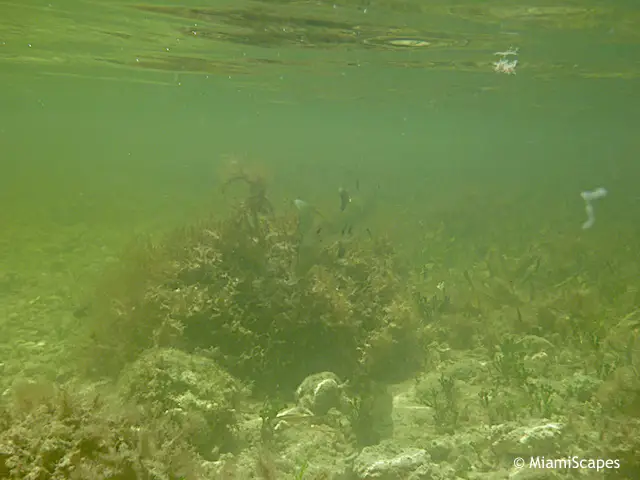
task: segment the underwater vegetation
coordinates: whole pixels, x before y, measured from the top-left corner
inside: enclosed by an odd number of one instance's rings
[[[262,180],[241,173],[227,181],[247,184],[249,194],[226,219],[212,218],[182,229],[157,242],[135,244],[127,253],[121,268],[113,272],[100,287],[88,323],[89,331],[87,362],[95,372],[114,375],[146,349],[153,347],[175,348],[209,357],[241,381],[263,392],[273,394],[284,388],[293,388],[308,375],[320,371],[331,371],[350,382],[399,380],[410,376],[421,364],[424,346],[421,334],[421,321],[413,298],[398,274],[391,245],[384,239],[365,238],[350,242],[348,250],[336,242],[305,250],[305,268],[300,268],[300,235],[297,215],[276,215],[266,195],[266,186]]]
[[[0,478],[40,480],[57,479],[106,479],[129,480],[159,478],[179,480],[198,478],[194,451],[183,436],[184,422],[176,423],[174,418],[144,417],[138,410],[117,408],[117,401],[101,394],[97,388],[58,388],[46,383],[24,383],[16,386],[11,404],[0,412]]]
[[[633,252],[603,243],[596,252],[591,243],[548,233],[544,242],[527,239],[526,248],[503,232],[504,243],[476,235],[471,245],[455,239],[455,220],[467,227],[468,219],[447,217],[447,227],[431,226],[410,270],[387,238],[351,226],[358,198],[343,189],[335,191],[335,221],[302,199],[280,214],[269,198],[268,183],[258,174],[238,169],[224,181],[223,194],[232,188],[244,194],[232,209],[160,236],[134,242],[104,276],[79,320],[73,357],[83,374],[72,380],[40,381],[16,378],[0,398],[0,479],[140,479],[260,479],[468,479],[539,478],[530,472],[521,478],[512,465],[516,457],[565,461],[569,458],[615,460],[617,467],[602,471],[570,468],[563,462],[541,471],[540,478],[640,478],[640,287]],[[319,227],[336,234],[327,241],[315,241]],[[630,231],[618,241],[629,246],[636,232]]]
[[[618,247],[617,255],[610,255],[605,248],[595,251],[579,241],[559,234],[540,244],[530,240],[527,253],[514,253],[515,247],[489,247],[466,269],[448,270],[436,261],[426,263],[413,280],[414,293],[426,325],[426,335],[435,341],[429,346],[427,367],[415,384],[416,399],[431,410],[437,437],[460,436],[466,425],[486,425],[489,441],[476,444],[475,451],[480,457],[497,459],[493,468],[516,457],[553,458],[569,457],[615,459],[619,466],[605,471],[576,473],[572,468],[556,467],[553,474],[548,471],[540,477],[549,478],[635,478],[640,474],[638,422],[640,415],[640,298],[635,263]],[[432,241],[428,257],[437,259],[463,255],[451,242]],[[545,433],[549,445],[525,446],[535,431]],[[627,232],[620,244],[625,245],[636,234]]]

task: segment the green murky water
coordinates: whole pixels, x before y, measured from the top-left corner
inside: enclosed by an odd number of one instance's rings
[[[303,200],[329,219],[340,215],[340,187],[366,205],[329,242],[347,234],[362,238],[389,238],[401,259],[403,280],[410,285],[434,347],[492,361],[500,351],[500,334],[545,337],[558,350],[572,351],[570,358],[542,349],[552,360],[546,371],[531,376],[560,384],[580,371],[602,384],[580,403],[558,386],[552,411],[521,407],[519,397],[502,410],[527,411],[527,419],[579,417],[576,438],[599,430],[590,413],[599,405],[614,426],[637,420],[640,395],[638,324],[640,289],[637,253],[640,223],[639,154],[640,94],[640,9],[631,1],[428,2],[383,0],[305,1],[131,2],[33,1],[0,3],[0,384],[8,399],[16,382],[46,379],[62,384],[74,378],[73,337],[83,326],[85,306],[107,268],[115,263],[124,245],[142,235],[158,235],[212,213],[223,218],[244,196],[243,188],[221,189],[236,164],[260,172],[267,180],[269,201],[278,214],[296,218],[295,199]],[[588,216],[580,192],[605,187],[609,195],[593,201],[596,221],[592,228],[581,229]],[[626,454],[606,436],[598,445],[581,453],[634,456],[640,441]],[[429,354],[425,374],[444,371],[453,360],[444,355],[436,361]],[[460,433],[489,420],[473,415],[450,428]],[[482,381],[473,376],[472,387],[463,394],[475,401]],[[455,308],[437,311],[442,291]],[[638,464],[612,478],[635,478]],[[508,71],[497,71],[496,62],[518,60]],[[528,423],[517,413],[498,420]],[[457,344],[467,325],[474,338]],[[278,464],[279,479],[294,471]],[[0,442],[0,455],[9,454],[6,439]],[[482,329],[493,332],[495,342],[481,336]],[[505,466],[492,459],[495,472]],[[610,396],[622,397],[616,408]],[[513,49],[517,55],[495,55]]]

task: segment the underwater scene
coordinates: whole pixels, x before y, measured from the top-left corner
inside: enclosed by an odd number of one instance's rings
[[[0,480],[471,480],[640,479],[640,5],[629,0],[146,0],[0,0]]]

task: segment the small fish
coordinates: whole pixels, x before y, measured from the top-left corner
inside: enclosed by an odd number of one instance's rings
[[[91,304],[90,303],[86,303],[86,304],[80,306],[73,311],[73,316],[76,318],[83,318],[88,316],[90,312],[91,308]]]
[[[317,208],[305,201],[300,199],[294,199],[293,202],[294,205],[299,212],[310,212],[324,219],[324,216]]]
[[[341,231],[341,235],[343,236],[348,235],[352,235],[353,231],[353,225],[351,224],[345,224],[342,229]]]
[[[324,217],[314,206],[303,200],[298,198],[293,201],[293,203],[298,212],[298,218],[297,231],[300,236],[301,242],[312,241],[309,235],[315,232],[315,238],[319,240],[322,229],[322,225],[318,225],[318,219],[323,219]]]
[[[300,211],[306,210],[306,209],[310,207],[308,203],[303,200],[299,199],[295,199],[293,202],[296,208]]]
[[[350,195],[347,190],[341,187],[339,190],[340,200],[340,211],[344,211],[352,200]]]
[[[475,289],[475,287],[468,270],[464,270],[463,274],[465,279],[472,289]]]

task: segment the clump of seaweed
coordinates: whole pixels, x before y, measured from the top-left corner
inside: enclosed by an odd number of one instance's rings
[[[348,250],[337,255],[334,243],[319,247],[309,269],[297,269],[300,239],[295,216],[273,214],[263,181],[241,173],[227,181],[249,184],[249,195],[230,216],[220,219],[212,218],[175,232],[156,243],[138,243],[100,290],[100,298],[88,322],[90,333],[89,343],[94,370],[114,374],[149,347],[171,347],[208,356],[239,379],[266,392],[294,387],[309,374],[321,371],[331,371],[351,381],[361,378],[380,381],[405,378],[419,366],[423,356],[422,327],[412,298],[400,279],[395,266],[393,250],[385,239],[366,238],[351,242]]]
[[[251,170],[236,160],[232,160],[229,165],[230,171],[222,186],[222,192],[226,193],[233,185],[242,184],[248,188],[248,192],[245,198],[240,205],[239,213],[241,213],[243,220],[253,227],[258,226],[258,217],[262,215],[271,215],[275,212],[273,206],[267,195],[267,180],[265,175],[255,170]]]
[[[435,426],[441,431],[446,432],[453,432],[458,425],[461,413],[460,408],[459,392],[453,377],[441,374],[436,385],[429,388],[418,388],[417,391],[419,399],[422,403],[433,409]]]
[[[94,391],[81,391],[70,387],[62,388],[38,384],[25,384],[16,388],[14,403],[6,406],[0,422],[0,471],[2,478],[42,480],[68,478],[92,480],[99,478],[130,480],[161,478],[172,480],[197,478],[198,458],[180,435],[179,427],[161,418],[153,422],[143,421],[130,411],[110,406]],[[49,396],[42,396],[44,391],[52,392]]]

